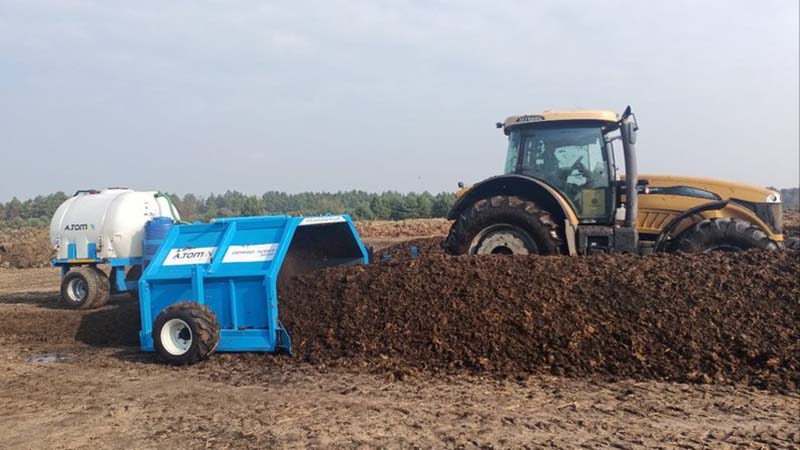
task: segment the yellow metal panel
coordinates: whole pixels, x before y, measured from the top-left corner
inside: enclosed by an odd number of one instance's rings
[[[585,120],[595,120],[612,123],[616,123],[619,119],[616,113],[606,110],[547,110],[545,111],[536,113],[512,115],[505,120],[504,125],[506,128],[540,122],[564,121]]]
[[[683,186],[693,187],[714,193],[724,200],[735,198],[747,201],[762,203],[767,201],[768,197],[775,196],[775,202],[780,200],[779,193],[767,188],[741,183],[723,180],[708,178],[651,174],[639,174],[639,180],[649,180],[649,187],[660,187]]]

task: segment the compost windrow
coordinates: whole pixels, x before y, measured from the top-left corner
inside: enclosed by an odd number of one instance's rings
[[[390,259],[368,266],[339,267],[291,278],[280,288],[280,316],[292,337],[295,355],[314,364],[366,365],[395,371],[474,372],[511,376],[542,373],[573,376],[602,375],[610,377],[709,383],[747,383],[761,388],[800,390],[800,265],[796,254],[785,252],[754,252],[727,254],[591,257],[445,256],[434,243],[442,239],[411,242],[389,250]],[[432,250],[413,258],[411,247]]]

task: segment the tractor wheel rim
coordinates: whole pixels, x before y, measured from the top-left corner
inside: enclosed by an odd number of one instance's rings
[[[161,329],[160,336],[162,345],[165,351],[174,356],[180,356],[188,352],[192,344],[193,335],[191,329],[187,323],[181,319],[175,318],[167,321]]]
[[[478,234],[474,240],[470,253],[478,255],[494,254],[505,255],[528,255],[532,253],[531,248],[534,248],[533,253],[536,253],[536,246],[524,231],[512,225],[503,224],[499,224],[494,226],[488,227]]]
[[[77,303],[83,302],[86,298],[88,290],[86,281],[80,278],[74,278],[69,282],[67,292],[70,301]]]

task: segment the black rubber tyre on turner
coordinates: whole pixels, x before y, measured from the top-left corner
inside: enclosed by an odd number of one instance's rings
[[[206,359],[216,350],[220,337],[220,328],[215,314],[207,306],[194,302],[180,302],[171,305],[161,311],[154,323],[152,334],[155,348],[164,360],[174,365],[188,365]]]

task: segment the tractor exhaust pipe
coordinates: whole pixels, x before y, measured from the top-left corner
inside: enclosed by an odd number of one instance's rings
[[[620,129],[621,131],[625,164],[626,210],[624,224],[625,227],[632,228],[636,226],[638,206],[638,193],[637,189],[638,181],[638,172],[636,154],[636,134],[638,126],[629,106],[628,106],[622,116]]]

